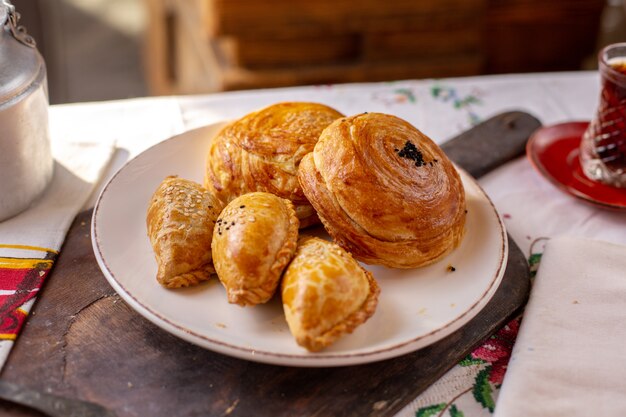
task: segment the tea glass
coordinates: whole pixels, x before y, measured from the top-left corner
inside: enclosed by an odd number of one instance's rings
[[[595,117],[590,123],[582,138],[580,149],[580,160],[583,172],[589,179],[617,187],[626,187],[626,43],[618,43],[607,46],[599,53],[598,62],[601,79],[601,92],[599,104]]]

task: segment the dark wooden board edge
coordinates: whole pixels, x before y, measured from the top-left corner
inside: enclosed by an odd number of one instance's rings
[[[479,124],[444,143],[441,147],[449,158],[464,169],[474,177],[479,178],[496,168],[524,154],[526,143],[531,134],[541,126],[541,122],[530,114],[520,111],[512,111],[499,114]]]

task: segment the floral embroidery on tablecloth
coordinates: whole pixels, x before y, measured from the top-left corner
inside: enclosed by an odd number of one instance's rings
[[[545,249],[545,245],[549,238],[545,237],[539,237],[534,240],[531,244],[530,248],[530,252],[528,260],[529,264],[531,283],[533,283],[538,270],[543,252]]]
[[[432,97],[443,102],[450,102],[456,110],[461,110],[466,112],[468,121],[471,126],[476,125],[481,122],[481,118],[475,110],[475,106],[483,104],[480,97],[482,94],[480,91],[476,90],[465,96],[461,96],[456,88],[437,83],[435,83],[430,90]]]
[[[413,89],[406,87],[398,87],[390,90],[378,91],[372,94],[372,99],[375,101],[382,102],[386,106],[390,106],[400,104],[413,104],[417,103],[417,93]]]
[[[509,322],[488,338],[457,365],[454,369],[468,368],[475,371],[466,373],[466,380],[461,384],[450,384],[446,387],[448,373],[436,383],[439,394],[426,396],[426,400],[434,397],[440,400],[424,405],[419,396],[413,404],[418,404],[414,417],[468,417],[492,415],[500,388],[502,384],[522,319],[521,315]],[[533,242],[528,260],[532,279],[534,278],[543,254],[535,250],[543,250],[543,244],[544,238],[539,238]],[[441,401],[441,391],[448,392],[450,399]]]

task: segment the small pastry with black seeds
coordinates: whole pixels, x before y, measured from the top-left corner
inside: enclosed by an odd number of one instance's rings
[[[254,192],[237,197],[228,204],[220,215],[213,233],[212,251],[215,268],[221,282],[226,289],[229,303],[245,306],[264,303],[270,300],[278,287],[281,275],[293,256],[297,245],[299,222],[292,202],[267,192]]]

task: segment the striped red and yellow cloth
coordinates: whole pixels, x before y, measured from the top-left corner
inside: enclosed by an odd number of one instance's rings
[[[34,246],[22,245],[0,244],[0,340],[15,340],[24,323],[38,292],[41,288],[52,267],[58,251],[53,249]]]

